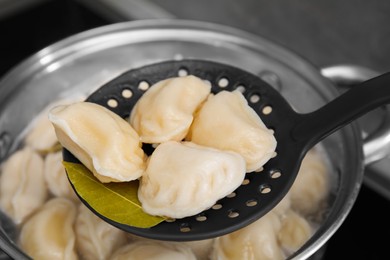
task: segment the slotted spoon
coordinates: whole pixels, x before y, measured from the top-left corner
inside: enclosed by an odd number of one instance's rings
[[[143,229],[117,223],[99,214],[90,207],[87,201],[82,200],[94,213],[113,225],[128,232],[141,236],[161,240],[184,241],[205,239],[219,236],[232,232],[249,224],[261,217],[273,208],[288,192],[296,177],[302,160],[307,151],[328,135],[373,109],[385,104],[390,101],[390,73],[385,74],[357,86],[316,111],[306,114],[300,114],[294,111],[285,99],[272,87],[255,75],[229,65],[203,60],[183,60],[162,62],[131,70],[110,81],[88,97],[87,101],[97,103],[106,107],[124,118],[128,117],[132,108],[148,87],[161,80],[172,77],[189,74],[194,75],[211,82],[213,94],[223,90],[231,91],[237,89],[242,91],[250,106],[256,111],[268,128],[273,129],[277,142],[276,156],[266,163],[261,172],[247,173],[244,183],[235,192],[235,196],[229,196],[218,201],[215,206],[197,215],[173,221],[166,221],[154,227]],[[65,161],[78,161],[65,148],[63,153]],[[145,151],[150,154],[154,149],[150,146],[145,146]]]

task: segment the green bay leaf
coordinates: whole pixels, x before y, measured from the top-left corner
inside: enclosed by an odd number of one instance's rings
[[[149,215],[142,210],[142,207],[137,194],[139,183],[139,181],[103,183],[98,180],[84,165],[77,163],[73,163],[64,161],[63,164],[66,170],[69,179],[79,196],[91,206],[98,213],[118,223],[140,228],[147,228],[155,226],[166,219],[162,217]]]

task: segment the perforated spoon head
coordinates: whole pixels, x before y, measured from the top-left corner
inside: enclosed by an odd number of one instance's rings
[[[268,128],[273,130],[277,143],[276,155],[267,162],[260,171],[247,173],[243,184],[235,190],[234,196],[229,196],[220,200],[211,208],[197,215],[173,221],[166,221],[150,228],[138,228],[115,222],[99,214],[90,207],[87,201],[82,200],[92,211],[106,221],[115,226],[130,233],[149,238],[162,240],[181,241],[198,240],[216,237],[232,232],[248,225],[264,215],[277,205],[290,189],[296,177],[303,157],[309,149],[327,135],[369,110],[386,102],[384,101],[374,102],[356,113],[341,115],[339,120],[326,119],[318,118],[338,110],[344,100],[312,114],[304,115],[296,113],[278,91],[255,75],[229,65],[203,60],[184,60],[180,61],[170,61],[154,64],[131,70],[110,81],[88,97],[87,101],[102,105],[124,118],[128,117],[133,107],[149,86],[161,80],[185,74],[194,75],[211,83],[213,94],[225,90],[231,91],[239,89],[247,100],[250,107],[254,109]],[[77,161],[69,151],[64,150],[64,161]],[[147,144],[145,151],[150,154],[154,149]],[[333,122],[328,126],[324,127],[329,121]],[[354,110],[353,106],[348,110]]]

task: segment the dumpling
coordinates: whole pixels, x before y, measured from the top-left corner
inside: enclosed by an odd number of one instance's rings
[[[85,97],[73,97],[72,100],[68,99],[64,99],[58,100],[48,105],[33,121],[29,127],[26,136],[24,140],[25,144],[38,151],[45,154],[48,152],[58,149],[60,149],[60,146],[52,124],[48,118],[48,114],[50,109],[55,106],[62,104],[69,104],[75,102],[76,100],[80,100]]]
[[[112,255],[111,260],[162,260],[197,260],[195,256],[190,249],[183,244],[182,245],[156,241],[145,240],[141,240],[127,245],[119,249]]]
[[[209,257],[211,253],[214,242],[214,239],[207,239],[205,240],[190,241],[180,242],[171,242],[174,243],[181,243],[189,247],[192,251],[196,257],[197,260],[209,260]]]
[[[13,153],[1,166],[0,187],[0,204],[3,211],[17,224],[22,223],[31,213],[44,204],[48,194],[48,190],[45,182],[43,170],[43,159],[33,150],[29,147],[26,147]]]
[[[78,251],[84,260],[101,260],[108,259],[112,252],[127,242],[127,234],[121,230],[107,223],[98,217],[82,204],[80,204],[75,226],[77,246]]]
[[[329,187],[330,173],[329,175],[325,159],[317,149],[311,149],[306,155],[303,160],[299,171],[295,181],[292,186],[289,192],[291,200],[291,207],[298,212],[306,216],[320,212],[329,192]]]
[[[70,200],[63,198],[53,198],[46,203],[43,207],[30,218],[26,222],[23,226],[19,238],[21,249],[34,259],[47,260],[65,260],[78,259],[75,248],[75,235],[73,227],[77,211],[75,204]]]
[[[140,98],[132,110],[130,117],[130,123],[139,134],[142,142],[147,143],[159,143],[171,140],[180,141],[186,136],[192,122],[194,113],[210,93],[211,86],[207,84],[197,77],[191,75],[180,77],[170,78],[156,83]]]
[[[195,143],[224,150],[228,150],[236,152],[242,155],[246,162],[246,167],[248,172],[256,170],[263,166],[274,154],[277,143],[272,131],[268,129],[253,109],[248,104],[240,91],[236,90],[232,92],[226,91],[222,91],[215,95],[210,95],[199,111],[196,115],[192,126],[188,136],[186,139]]]
[[[25,138],[25,144],[38,151],[43,153],[47,152],[51,150],[58,144],[58,140],[55,133],[53,126],[49,120],[46,113],[38,116],[33,123],[32,128]]]
[[[60,197],[65,197],[71,199],[75,201],[79,201],[79,200],[70,183],[67,177],[65,169],[62,163],[63,159],[62,156],[62,152],[53,152],[55,153],[50,153],[45,157],[44,164],[44,176],[50,192],[55,196]]]
[[[150,157],[144,176],[141,178],[138,196],[144,211],[152,215],[156,215],[165,216],[173,218],[181,218],[194,215],[213,206],[217,200],[224,197],[234,191],[243,182],[245,175],[245,163],[242,157],[236,153],[218,150],[211,148],[201,146],[188,142],[181,143],[173,141],[169,141],[161,144],[156,148]]]
[[[234,260],[238,259],[243,260],[252,260],[256,259],[267,260],[272,260],[285,259],[284,254],[278,243],[277,233],[281,227],[280,219],[274,212],[269,212],[258,220],[251,224],[241,229],[229,234],[217,238],[213,250],[211,257],[212,260]]]
[[[278,234],[278,238],[280,243],[283,248],[289,255],[293,253],[299,249],[313,234],[313,230],[310,224],[307,220],[297,213],[290,209],[282,219],[281,217],[281,228]]]
[[[191,250],[196,257],[197,260],[209,260],[210,253],[211,253],[214,242],[214,238],[210,239],[201,240],[189,241],[182,241],[178,242],[174,241],[166,241],[163,243],[170,243],[170,244],[182,246],[183,245],[191,249]],[[140,241],[154,241],[154,240],[128,233],[128,237],[131,242]]]
[[[274,207],[271,211],[278,215],[280,217],[284,217],[287,211],[288,212],[290,210],[291,206],[291,199],[289,193],[287,193],[285,197]]]
[[[84,164],[101,182],[109,182],[113,181],[118,182],[129,181],[137,179],[143,174],[145,167],[145,155],[142,149],[138,134],[127,122],[115,113],[100,105],[88,102],[79,102],[64,106],[58,106],[52,109],[49,114],[49,118],[54,126],[59,142]]]

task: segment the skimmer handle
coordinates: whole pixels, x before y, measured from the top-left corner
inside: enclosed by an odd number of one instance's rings
[[[337,130],[368,112],[384,104],[390,103],[390,72],[389,72],[364,82],[358,85],[336,98],[332,101],[319,109],[313,112],[306,114],[302,114],[298,119],[291,131],[291,136],[295,141],[304,143],[308,148],[319,142],[322,139]]]

